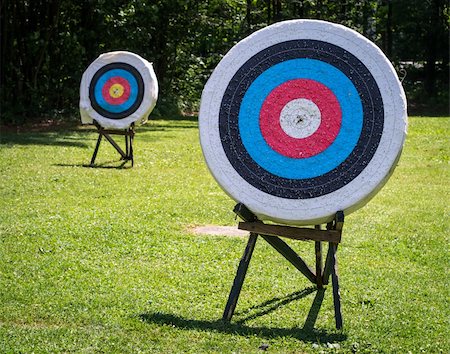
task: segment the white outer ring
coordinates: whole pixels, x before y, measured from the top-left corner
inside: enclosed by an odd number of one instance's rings
[[[236,44],[224,57],[217,66],[205,86],[202,95],[199,119],[200,141],[206,162],[212,174],[218,183],[231,198],[244,204],[260,218],[283,223],[300,225],[325,223],[331,221],[337,211],[341,210],[348,214],[365,205],[386,182],[392,173],[400,156],[406,134],[407,123],[406,98],[393,66],[378,47],[358,33],[344,26],[317,20],[292,20],[274,24],[258,31]],[[219,132],[219,111],[223,95],[232,77],[241,66],[254,55],[271,46],[281,42],[300,39],[307,39],[328,42],[347,50],[362,62],[372,74],[380,90],[383,101],[385,120],[381,139],[378,148],[369,164],[354,180],[332,193],[311,199],[285,199],[265,193],[251,185],[238,174],[228,160],[223,149]]]
[[[83,74],[80,86],[80,110],[81,120],[83,124],[92,124],[94,120],[105,129],[127,129],[132,123],[143,124],[147,121],[149,115],[155,106],[158,95],[158,82],[151,63],[134,53],[123,51],[116,51],[102,54],[92,62]],[[141,75],[144,82],[144,93],[142,102],[139,108],[129,116],[121,119],[112,119],[104,117],[94,110],[89,99],[89,86],[95,73],[107,64],[121,62],[129,64],[136,68]]]

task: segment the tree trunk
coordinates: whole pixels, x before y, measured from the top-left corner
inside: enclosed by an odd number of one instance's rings
[[[281,0],[274,0],[274,17],[275,21],[280,21],[281,19]]]
[[[247,0],[246,3],[246,17],[247,29],[247,33],[250,33],[251,31],[251,8],[252,2],[251,0]]]
[[[386,55],[391,58],[392,54],[393,41],[392,32],[392,1],[388,0],[388,8],[386,26]]]
[[[44,38],[44,42],[40,49],[40,53],[36,64],[34,69],[33,80],[33,88],[37,90],[37,85],[38,77],[44,61],[47,55],[49,44],[54,33],[58,25],[60,10],[60,0],[54,0],[47,4],[46,10],[41,16],[41,23],[45,23],[44,29],[41,29],[41,38]]]
[[[433,0],[430,7],[429,22],[427,34],[425,37],[426,41],[425,45],[426,47],[425,81],[424,82],[425,90],[428,96],[434,96],[436,93],[436,71],[437,51],[438,27],[437,25],[439,21],[439,5],[438,0]]]

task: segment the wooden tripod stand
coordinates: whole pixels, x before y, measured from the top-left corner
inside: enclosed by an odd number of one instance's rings
[[[308,280],[317,285],[317,289],[322,289],[324,285],[328,284],[330,274],[332,278],[333,298],[335,314],[336,329],[342,329],[343,325],[341,310],[341,306],[336,254],[338,245],[341,241],[341,237],[344,220],[344,213],[341,211],[337,212],[333,221],[327,224],[326,230],[322,230],[320,225],[315,225],[315,229],[309,228],[303,228],[280,225],[265,224],[261,221],[244,205],[240,203],[235,206],[234,211],[245,222],[240,222],[238,228],[243,230],[250,231],[249,240],[239,264],[223,315],[223,320],[230,321],[234,313],[247,270],[258,236],[259,235],[301,272]],[[316,264],[315,271],[310,268],[297,253],[278,237],[283,237],[301,241],[310,240],[315,241],[315,246]],[[328,242],[328,251],[324,267],[322,267],[322,241]]]
[[[134,166],[133,145],[133,141],[135,133],[134,130],[134,124],[130,124],[132,125],[126,129],[122,130],[110,130],[102,128],[98,123],[94,121],[94,123],[97,128],[99,134],[95,149],[93,155],[91,159],[90,166],[94,166],[95,161],[100,145],[103,136],[111,144],[121,156],[121,160],[127,161],[131,161],[131,165]],[[120,135],[125,136],[125,153],[119,146],[110,135]]]

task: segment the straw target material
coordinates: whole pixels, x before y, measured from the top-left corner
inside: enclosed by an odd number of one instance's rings
[[[115,129],[127,129],[132,123],[141,124],[145,123],[149,115],[155,106],[158,94],[158,82],[151,63],[136,54],[122,51],[101,54],[87,69],[83,75],[80,87],[80,111],[82,123],[87,124],[92,124],[94,120],[104,128]]]
[[[203,90],[199,120],[201,146],[209,169],[221,187],[235,200],[244,204],[262,219],[292,224],[310,224],[330,221],[338,210],[342,210],[348,214],[365,204],[382,186],[391,174],[400,155],[406,132],[406,100],[403,90],[393,67],[378,47],[356,32],[343,26],[317,20],[293,20],[275,24],[256,32],[233,47],[217,66]]]

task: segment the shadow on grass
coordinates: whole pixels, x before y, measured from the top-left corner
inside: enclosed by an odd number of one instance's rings
[[[152,123],[145,126],[141,126],[136,129],[137,132],[139,130],[145,132],[168,131],[176,130],[181,129],[198,129],[198,125],[188,124],[183,124],[183,121],[175,121],[171,120],[173,121],[162,121],[152,122]],[[191,121],[186,121],[189,122]]]
[[[83,139],[79,137],[68,136],[67,133],[47,133],[49,132],[37,133],[33,132],[33,133],[6,134],[2,134],[0,141],[0,145],[4,145],[5,147],[17,145],[39,145],[56,146],[71,147],[88,148],[90,144],[80,141]]]
[[[281,298],[276,297],[263,303],[249,308],[243,312],[236,312],[235,315],[238,316],[242,316],[246,313],[249,314],[236,322],[242,324],[248,321],[265,315],[270,313],[283,306],[293,301],[301,299],[316,291],[316,287],[308,287],[308,288],[292,293]]]
[[[53,164],[53,166],[64,167],[80,167],[89,168],[110,169],[128,169],[132,168],[131,163],[130,161],[126,160],[116,160],[112,161],[107,161],[99,163],[95,163],[94,165],[88,164],[64,164],[60,163],[56,164]]]
[[[38,145],[59,146],[88,148],[92,145],[88,142],[97,140],[97,137],[88,136],[88,134],[97,133],[95,126],[82,126],[72,123],[61,126],[46,126],[41,129],[39,127],[25,126],[2,128],[0,139],[0,145],[7,147],[17,145]],[[136,136],[139,140],[139,133],[154,132],[161,132],[182,129],[197,129],[197,125],[191,123],[199,121],[195,115],[191,117],[184,117],[173,119],[150,121],[145,125],[140,126],[136,128]],[[143,140],[149,141],[147,136],[142,136]],[[157,138],[153,137],[149,140],[156,140]],[[80,134],[77,136],[72,136],[75,134]]]
[[[283,337],[292,337],[305,342],[341,342],[347,339],[346,335],[339,331],[331,332],[321,329],[314,328],[324,297],[325,289],[317,290],[314,286],[288,295],[282,298],[275,298],[256,306],[249,308],[246,312],[251,312],[256,309],[256,313],[248,316],[234,323],[222,320],[211,321],[191,319],[184,318],[176,315],[158,312],[154,313],[145,313],[138,316],[143,322],[161,325],[168,325],[187,330],[214,331],[229,334],[235,334],[243,336],[247,336],[256,335],[268,338]],[[288,303],[305,297],[316,291],[316,295],[303,327],[286,328],[260,327],[247,326],[244,322],[267,314]]]

